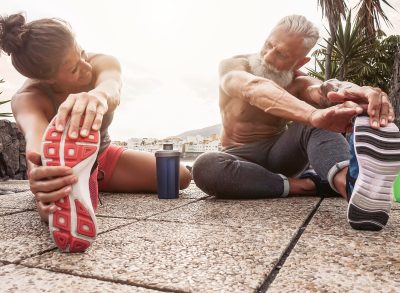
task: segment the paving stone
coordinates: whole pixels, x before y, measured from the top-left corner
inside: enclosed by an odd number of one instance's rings
[[[186,189],[180,191],[179,198],[188,199],[196,199],[208,197],[208,195],[200,190],[195,184],[195,183],[192,182]]]
[[[267,292],[394,292],[400,292],[400,251],[396,248],[400,247],[400,239],[396,237],[378,237],[369,233],[360,233],[357,237],[351,236],[336,236],[325,234],[304,233]]]
[[[15,193],[18,192],[28,191],[29,189],[29,185],[28,180],[9,180],[5,181],[0,181],[0,194],[5,193],[7,193],[7,191]]]
[[[367,231],[358,231],[351,228],[346,219],[346,202],[333,199],[325,199],[288,258],[270,288],[268,292],[360,292],[400,292],[400,250],[396,248],[400,247],[400,210],[392,210],[390,219],[386,228],[379,232]]]
[[[25,209],[18,209],[4,208],[0,208],[0,216],[8,215],[17,213],[25,211]]]
[[[0,195],[0,207],[3,208],[13,208],[29,210],[36,209],[36,207],[35,200],[33,195],[30,191],[26,191],[26,192],[15,193],[5,194]]]
[[[287,229],[284,223],[280,229],[255,229],[247,227],[228,227],[141,220],[128,226],[101,235],[98,239],[95,248],[88,251],[84,254],[65,255],[55,250],[22,262],[26,265],[50,269],[54,271],[66,272],[108,280],[118,280],[124,282],[146,286],[156,286],[162,289],[196,292],[251,292],[260,286],[264,279],[266,274],[270,271],[289,242],[293,235],[291,229]]]
[[[160,292],[158,291],[143,288],[91,279],[59,273],[55,273],[50,271],[39,269],[13,265],[10,265],[0,267],[0,274],[1,292],[47,292],[51,293],[56,292]]]
[[[21,213],[9,215],[0,217],[0,261],[15,262],[35,254],[51,249],[56,248],[52,240],[51,240],[47,224],[41,221],[37,212],[25,212]],[[99,231],[100,233],[130,222],[122,219],[104,218],[99,217],[98,220]],[[92,247],[97,243],[95,242]]]
[[[141,219],[163,212],[188,204],[194,201],[194,199],[185,199],[181,198],[175,199],[158,199],[157,194],[125,194],[120,193],[116,194],[104,194],[100,197],[103,204],[99,206],[97,213],[98,215],[114,217],[133,218]]]
[[[294,197],[293,198],[256,200],[216,200],[215,198],[198,201],[171,211],[159,214],[150,218],[153,219],[191,223],[203,224],[251,227],[256,227],[262,229],[266,227],[275,228],[281,228],[283,224],[286,228],[297,229],[305,220],[309,214],[320,200],[319,198],[305,197],[300,198]]]
[[[306,231],[311,233],[320,234],[344,235],[356,237],[361,234],[382,235],[383,237],[393,235],[398,235],[400,238],[400,210],[392,209],[388,223],[384,229],[378,232],[359,231],[351,228],[347,221],[347,202],[343,200],[333,199],[324,199],[315,215],[307,227]]]

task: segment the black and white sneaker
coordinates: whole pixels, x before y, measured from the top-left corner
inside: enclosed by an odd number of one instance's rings
[[[359,173],[355,179],[354,188],[348,188],[348,193],[349,202],[347,214],[347,219],[352,228],[359,230],[368,230],[377,231],[382,229],[388,222],[393,194],[392,187],[395,179],[400,169],[400,135],[399,128],[393,123],[389,123],[388,125],[377,130],[370,127],[369,117],[365,116],[360,116],[355,119],[353,141],[356,161],[352,158],[350,162],[349,170],[353,169],[352,162],[358,163]],[[348,186],[353,187],[353,185],[348,182]]]

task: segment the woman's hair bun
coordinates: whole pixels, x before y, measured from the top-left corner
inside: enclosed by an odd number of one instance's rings
[[[18,51],[22,46],[23,48],[24,39],[27,29],[25,26],[26,20],[23,14],[19,13],[20,14],[15,14],[4,17],[0,16],[0,49],[9,55],[13,53]]]

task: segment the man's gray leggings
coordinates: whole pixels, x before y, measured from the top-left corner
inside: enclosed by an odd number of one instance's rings
[[[193,166],[193,177],[197,186],[207,194],[225,198],[261,198],[286,196],[289,192],[289,185],[287,177],[295,177],[310,166],[320,175],[322,179],[328,180],[333,188],[333,176],[344,167],[348,165],[348,161],[350,157],[348,144],[341,134],[296,123],[291,123],[286,131],[276,136],[257,142],[241,146],[229,147],[220,152],[206,153],[198,157]]]

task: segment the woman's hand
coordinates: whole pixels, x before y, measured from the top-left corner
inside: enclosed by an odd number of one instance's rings
[[[31,163],[29,173],[29,182],[30,188],[35,197],[38,211],[42,220],[47,221],[50,213],[54,213],[58,208],[54,203],[58,200],[69,195],[73,184],[77,182],[78,178],[72,173],[72,169],[70,167],[62,166],[41,166],[41,161],[40,154],[35,152],[27,152],[27,158]]]
[[[64,102],[60,106],[55,119],[55,123],[57,131],[63,131],[66,126],[68,116],[71,116],[68,134],[70,138],[77,138],[78,136],[79,126],[82,125],[80,132],[80,136],[86,137],[91,129],[96,131],[100,129],[104,114],[108,111],[107,99],[102,92],[83,92],[82,93],[70,94]]]

